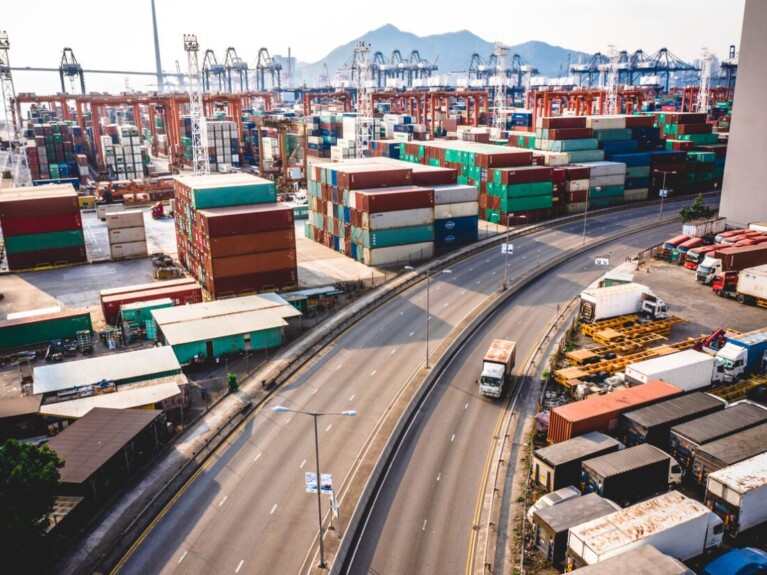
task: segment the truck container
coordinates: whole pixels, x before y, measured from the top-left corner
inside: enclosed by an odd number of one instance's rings
[[[584,290],[580,295],[580,316],[582,321],[591,322],[623,315],[641,313],[656,319],[666,317],[668,310],[667,305],[661,300],[646,286],[635,283],[627,283],[619,285]]]
[[[696,272],[696,281],[709,286],[718,273],[730,271],[739,271],[743,269],[767,264],[767,245],[761,244],[759,245],[724,248],[707,254],[705,259],[699,265]]]
[[[767,223],[761,222],[757,222],[759,223],[751,223],[748,225],[748,229],[756,231],[762,233],[767,233]]]
[[[738,228],[725,231],[716,235],[714,240],[716,244],[721,244],[725,239],[741,234],[744,230],[741,228]]]
[[[763,373],[767,369],[765,358],[767,351],[767,327],[753,331],[728,337],[724,346],[717,352],[716,356],[723,364],[723,379],[725,383],[736,381],[748,373]]]
[[[740,402],[725,409],[673,427],[670,434],[669,450],[686,472],[692,468],[694,454],[704,445],[735,433],[767,422],[767,410],[748,402]]]
[[[580,575],[614,575],[618,573],[625,575],[695,575],[695,573],[678,560],[662,553],[650,545],[645,545],[600,562],[577,569],[570,573]]]
[[[551,409],[549,421],[548,438],[549,443],[558,443],[592,431],[600,431],[604,433],[617,432],[619,417],[621,413],[683,394],[682,389],[663,381],[654,381],[643,385],[611,392],[605,395],[598,395]]]
[[[649,444],[642,444],[605,455],[583,461],[582,470],[581,489],[583,493],[594,493],[616,502],[625,507],[632,502],[667,491],[670,486],[678,485],[682,480],[682,470],[680,465],[665,452]]]
[[[726,408],[727,402],[717,397],[701,392],[694,392],[621,414],[619,421],[620,430],[618,436],[626,447],[647,443],[666,450],[669,444],[671,428],[675,426]]]
[[[709,474],[763,453],[767,451],[767,444],[765,440],[767,436],[767,423],[765,423],[736,433],[718,440],[708,443],[695,452],[693,464],[692,475],[694,481],[700,485],[704,485]]]
[[[661,259],[669,260],[672,252],[677,247],[684,242],[690,239],[690,237],[686,235],[678,235],[668,240],[661,245],[661,249],[659,255]]]
[[[716,235],[724,231],[726,227],[726,218],[722,217],[716,217],[714,218],[693,220],[683,224],[682,234],[691,237],[702,238],[709,237],[713,239]]]
[[[763,575],[767,570],[767,552],[759,549],[751,548],[743,548],[741,549],[734,549],[716,559],[707,565],[700,574],[702,575]]]
[[[722,248],[721,246],[715,245],[704,245],[689,250],[686,255],[684,263],[685,268],[693,270],[697,270],[698,266],[705,258],[706,254],[713,252]]]
[[[477,380],[480,394],[484,396],[498,398],[502,395],[504,386],[510,378],[511,371],[514,366],[515,359],[516,343],[511,341],[497,339],[492,342],[490,347],[483,359],[483,363],[481,377]]]
[[[733,537],[737,537],[741,533],[767,521],[767,453],[763,453],[708,475],[705,502],[712,510],[724,520],[727,533]]]
[[[559,567],[565,560],[567,548],[567,541],[569,529],[578,525],[604,516],[620,509],[618,505],[593,493],[570,499],[544,509],[534,511],[531,517],[533,541],[538,549],[555,567]]]
[[[628,365],[625,369],[625,377],[627,382],[631,384],[642,384],[652,381],[662,380],[677,386],[687,392],[711,386],[722,382],[723,372],[721,361],[708,354],[693,350],[685,350]]]
[[[723,535],[722,520],[701,503],[689,498],[677,491],[672,491],[621,510],[571,528],[568,537],[568,557],[575,567],[594,564],[642,546],[651,546],[663,553],[681,561],[689,560],[721,546]]]
[[[553,491],[570,485],[579,486],[581,479],[581,465],[582,461],[617,451],[622,446],[619,441],[600,432],[590,432],[563,442],[541,448],[534,451],[531,471],[533,480],[548,491]]]
[[[735,299],[741,304],[754,305],[760,307],[767,308],[767,265],[755,266],[757,267],[746,268],[737,272],[723,272],[716,275],[711,289],[721,297],[729,297]]]
[[[539,512],[549,507],[557,505],[571,499],[581,497],[581,492],[576,486],[567,486],[546,494],[538,498],[533,505],[529,507],[526,516],[528,521],[532,522],[533,513]]]

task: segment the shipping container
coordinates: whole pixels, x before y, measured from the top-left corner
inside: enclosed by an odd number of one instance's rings
[[[127,210],[113,213],[109,213],[105,214],[107,226],[109,230],[121,228],[127,228],[144,227],[144,213],[140,210]]]
[[[362,217],[362,228],[370,230],[384,230],[392,228],[397,228],[413,226],[421,226],[433,224],[435,213],[432,208],[421,208],[417,209],[373,213],[363,212]]]
[[[34,316],[11,320],[0,320],[0,349],[11,349],[40,344],[44,344],[57,339],[75,338],[78,331],[92,331],[92,326],[90,314],[86,309],[69,309],[54,313]]]
[[[7,219],[0,221],[0,225],[4,237],[33,234],[54,232],[74,230],[82,228],[82,221],[80,213],[67,213],[46,216],[12,219]]]
[[[107,324],[114,325],[119,318],[120,310],[123,305],[141,301],[147,301],[167,298],[171,299],[174,305],[182,305],[194,303],[199,303],[203,302],[201,287],[195,283],[172,285],[168,283],[144,284],[148,289],[141,291],[136,291],[114,294],[102,295],[101,300],[102,311]]]
[[[64,248],[83,247],[85,243],[82,229],[44,233],[21,235],[5,237],[5,249],[7,254],[12,254],[24,252],[50,250]]]
[[[126,243],[114,243],[110,245],[111,258],[115,259],[137,257],[144,257],[148,256],[147,242],[145,241],[138,241]]]
[[[75,247],[48,249],[36,251],[29,251],[14,253],[7,253],[6,258],[9,270],[16,271],[46,266],[70,264],[88,262],[85,246]]]
[[[473,202],[478,201],[479,193],[477,186],[461,185],[454,186],[434,187],[434,204],[437,205],[458,203]]]
[[[199,225],[202,233],[212,238],[217,237],[248,234],[258,232],[292,229],[294,224],[294,216],[291,207],[273,203],[257,205],[228,207],[197,211],[196,214],[199,218]]]
[[[177,176],[174,183],[177,199],[181,196],[186,196],[192,207],[196,210],[276,202],[276,189],[273,182],[246,174],[226,174],[228,175],[190,176]]]
[[[71,185],[52,185],[35,188],[10,188],[0,191],[0,220],[46,216],[56,215],[79,212],[77,193]]]
[[[477,217],[479,210],[479,202],[463,202],[461,203],[435,205],[434,210],[434,216],[435,220],[444,220],[456,218],[473,217]]]
[[[131,293],[141,291],[150,291],[154,289],[165,289],[169,287],[174,287],[184,285],[191,285],[195,287],[196,283],[192,278],[185,278],[166,280],[160,282],[156,282],[130,285],[121,287],[104,289],[99,292],[100,298],[123,294]]]
[[[581,463],[585,460],[617,451],[621,446],[619,441],[600,432],[592,432],[552,445],[534,451],[531,471],[533,480],[549,492],[571,485],[579,487],[581,480]]]
[[[377,188],[358,190],[354,193],[354,208],[371,213],[434,207],[434,190],[413,186],[408,187]]]
[[[297,271],[295,267],[288,268],[259,273],[254,273],[228,277],[207,278],[206,290],[215,298],[232,295],[241,295],[288,288],[293,287],[297,284]]]
[[[711,355],[691,349],[688,349],[627,365],[625,369],[625,378],[630,385],[643,384],[652,380],[662,380],[681,388],[687,392],[714,385],[722,382],[724,369],[720,361]]]
[[[207,276],[216,279],[235,276],[256,274],[286,269],[296,266],[296,253],[294,249],[284,250],[210,259],[206,261]]]
[[[618,420],[621,413],[682,394],[683,390],[666,382],[656,381],[635,387],[616,391],[554,408],[551,412],[548,433],[548,442],[558,443],[591,431],[598,431],[615,434],[618,430]]]
[[[108,230],[109,244],[115,244],[146,241],[146,231],[143,225],[138,227],[129,227],[111,228]]]
[[[295,229],[290,229],[259,232],[233,236],[209,237],[203,236],[203,249],[209,252],[212,258],[217,258],[273,251],[295,249],[296,244],[295,235]]]
[[[432,258],[434,254],[434,242],[420,242],[410,244],[388,247],[381,247],[373,249],[365,248],[364,247],[362,261],[365,265],[372,266],[382,266],[392,264],[406,264],[421,261]]]

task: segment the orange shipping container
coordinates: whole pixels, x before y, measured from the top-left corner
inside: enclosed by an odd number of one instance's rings
[[[233,236],[226,236],[210,238],[202,236],[202,247],[205,251],[209,251],[212,258],[228,257],[241,255],[274,251],[295,249],[295,229],[263,232]]]
[[[205,266],[208,277],[215,278],[229,277],[281,270],[296,266],[296,250],[281,250],[256,254],[251,254],[207,260]]]
[[[548,438],[549,443],[558,443],[589,432],[596,431],[609,433],[617,428],[620,414],[627,411],[677,396],[683,394],[683,390],[664,381],[653,381],[648,383],[575,402],[554,408],[551,412],[549,421]]]

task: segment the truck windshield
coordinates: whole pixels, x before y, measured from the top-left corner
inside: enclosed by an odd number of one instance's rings
[[[704,274],[708,274],[712,271],[710,267],[700,265],[698,268],[698,271],[703,273]]]
[[[480,384],[495,387],[499,387],[500,385],[500,379],[484,376],[482,376],[480,380]]]
[[[732,360],[725,358],[721,358],[722,366],[725,369],[731,369],[734,367],[733,362]]]

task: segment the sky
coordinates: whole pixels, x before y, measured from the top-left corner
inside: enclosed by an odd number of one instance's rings
[[[233,45],[240,57],[254,67],[259,48],[266,47],[272,55],[286,55],[289,46],[298,61],[317,62],[333,49],[387,23],[418,35],[438,34],[466,29],[488,41],[502,41],[510,45],[536,40],[587,53],[604,52],[611,43],[619,50],[654,52],[663,47],[688,62],[700,57],[703,46],[724,60],[731,43],[739,46],[745,0],[484,0],[479,3],[389,0],[352,2],[348,0],[273,2],[222,0],[155,0],[156,4],[163,70],[173,71],[177,59],[186,70],[183,33],[196,33],[202,52],[210,47],[222,62],[227,48]],[[3,0],[0,16],[0,29],[7,31],[11,44],[11,65],[58,68],[63,47],[71,47],[82,68],[151,71],[155,69],[150,0],[29,0],[21,1]],[[87,91],[143,90],[155,80],[138,76],[85,75]],[[61,91],[58,73],[13,72],[16,91],[46,94]]]

